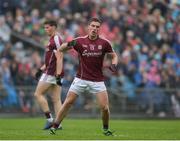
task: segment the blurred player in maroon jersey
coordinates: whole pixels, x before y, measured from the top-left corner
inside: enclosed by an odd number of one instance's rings
[[[36,79],[39,81],[36,89],[34,94],[38,102],[46,117],[47,121],[45,126],[44,129],[49,129],[52,124],[53,120],[53,118],[49,108],[47,100],[45,97],[45,93],[48,91],[52,92],[51,93],[50,95],[53,103],[55,114],[57,114],[59,109],[60,109],[62,104],[61,101],[61,91],[63,72],[62,68],[63,62],[63,54],[57,50],[60,46],[62,43],[61,39],[57,32],[57,24],[55,21],[52,20],[44,22],[44,29],[46,33],[50,38],[45,50],[45,62],[43,66],[39,69],[35,75]],[[60,124],[59,128],[62,128]]]
[[[72,83],[69,90],[65,101],[60,109],[53,125],[50,129],[50,134],[55,134],[55,132],[59,125],[60,124],[67,113],[69,109],[79,95],[89,88],[90,92],[91,93],[96,95],[98,104],[99,104],[102,114],[103,134],[107,136],[113,135],[112,131],[109,130],[109,115],[110,117],[109,104],[108,95],[105,84],[104,83],[104,78],[102,70],[103,68],[103,62],[105,54],[107,54],[111,55],[112,61],[112,63],[110,67],[109,67],[111,71],[116,72],[117,68],[118,58],[116,54],[113,50],[110,43],[105,39],[99,36],[99,30],[101,23],[101,21],[97,18],[92,18],[88,26],[88,35],[83,37],[79,37],[70,42],[62,44],[60,48],[58,50],[60,51],[64,51],[72,48],[74,49],[78,52],[79,60],[79,65],[78,69],[77,74]]]

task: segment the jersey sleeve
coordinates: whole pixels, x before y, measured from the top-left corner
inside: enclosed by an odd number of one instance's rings
[[[76,45],[72,47],[77,51],[78,53],[80,49],[80,47],[79,40],[77,39],[73,39],[76,41]]]
[[[111,45],[107,40],[105,43],[105,53],[110,53],[114,52],[114,51]]]
[[[62,42],[61,38],[57,35],[54,36],[54,41],[57,49],[58,48],[61,46]]]

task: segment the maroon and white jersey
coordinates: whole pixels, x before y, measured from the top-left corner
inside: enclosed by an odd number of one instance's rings
[[[100,81],[104,81],[104,78],[102,70],[103,66],[103,62],[105,54],[113,52],[112,46],[110,44],[107,40],[100,37],[99,37],[95,40],[90,40],[87,35],[83,37],[81,37],[74,39],[78,42],[77,43],[74,47],[74,49],[78,52],[79,60],[79,64],[78,71],[76,77],[80,78],[81,79],[98,82]]]
[[[53,50],[57,50],[58,46],[59,48],[62,43],[62,41],[59,35],[57,34],[55,35],[51,37],[50,37],[48,45],[46,47],[45,58],[45,62],[46,68],[44,72],[45,73],[49,75],[54,75],[52,76],[56,75],[56,58],[55,54]],[[63,76],[63,72],[62,70],[61,76]]]

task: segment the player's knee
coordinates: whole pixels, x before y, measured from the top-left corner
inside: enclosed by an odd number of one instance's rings
[[[37,97],[37,93],[35,91],[34,96],[36,99]]]
[[[103,105],[102,107],[101,105],[101,110],[104,112],[108,112],[109,110],[109,106],[107,105]]]
[[[36,92],[35,91],[34,96],[37,100],[40,96],[40,94]]]

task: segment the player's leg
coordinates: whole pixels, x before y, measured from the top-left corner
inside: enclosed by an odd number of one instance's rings
[[[68,93],[64,102],[56,117],[55,123],[60,124],[58,123],[62,123],[61,122],[67,113],[71,106],[74,102],[78,96],[78,94],[81,94],[86,89],[87,85],[84,80],[78,79],[80,78],[74,78],[74,79],[69,89]]]
[[[96,94],[97,101],[100,107],[102,115],[103,128],[104,130],[108,130],[109,128],[109,115],[110,117],[109,102],[108,95],[106,87],[103,81],[99,82],[86,82],[89,83],[90,88],[91,92],[92,93]]]
[[[84,91],[87,86],[88,85],[84,82],[85,81],[78,78],[74,78],[74,79],[69,89],[68,93],[64,102],[59,111],[58,110],[58,115],[57,115],[54,123],[52,129],[51,127],[50,132],[51,134],[55,134],[55,130],[57,129],[59,125],[62,121],[66,115],[72,105],[75,101],[78,96],[79,93],[80,95],[83,91],[84,93]]]
[[[109,103],[108,98],[107,91],[102,91],[104,92],[100,92],[96,94],[98,104],[99,104],[102,114],[103,126],[104,129],[108,129],[109,127],[109,113],[110,115],[109,108]]]
[[[58,112],[58,113],[55,120],[53,125],[51,129],[50,128],[50,133],[53,134],[55,134],[55,130],[59,127],[59,125],[62,121],[66,115],[70,108],[73,104],[78,96],[76,93],[69,91],[65,100],[63,104]]]
[[[102,115],[103,129],[103,133],[108,136],[113,135],[111,131],[109,129],[109,119],[110,115],[109,104],[108,94],[106,90],[105,91],[99,92],[96,94],[98,104],[99,104],[101,111]]]
[[[52,115],[49,108],[47,100],[45,97],[45,94],[52,85],[52,84],[41,81],[39,81],[36,89],[34,95],[40,106],[45,115],[48,122],[52,122],[53,120]]]
[[[56,117],[58,114],[58,112],[62,105],[61,96],[62,87],[58,85],[53,85],[52,89],[51,87],[51,92],[52,92],[50,96],[51,96],[52,101],[55,113]],[[62,127],[60,124],[59,129],[62,129]]]
[[[57,117],[56,115],[55,123],[57,123],[57,124],[61,123],[61,122],[64,118],[71,107],[75,101],[78,96],[76,93],[70,91],[67,95],[67,96],[62,106],[59,111]]]
[[[61,99],[61,87],[57,85],[53,85],[51,88],[51,94],[50,95],[54,108],[55,115],[57,116],[58,111],[61,107],[62,104]]]
[[[52,84],[40,81],[39,81],[35,91],[34,95],[36,99],[40,105],[41,109],[44,111],[42,112],[48,112],[49,110],[48,102],[47,101],[44,95],[45,95],[45,94],[51,86]]]

